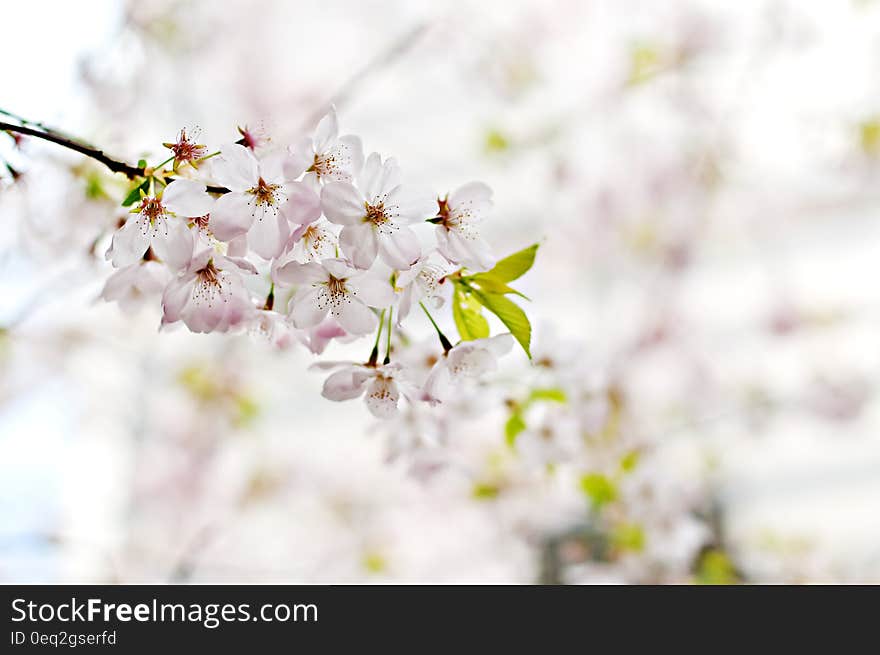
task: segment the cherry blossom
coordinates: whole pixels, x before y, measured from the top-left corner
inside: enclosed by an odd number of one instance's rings
[[[485,218],[492,206],[492,190],[482,182],[471,182],[460,187],[444,199],[438,201],[439,206],[436,233],[439,251],[452,263],[461,264],[475,271],[489,270],[495,264],[495,259],[488,244],[479,234],[479,225]]]
[[[351,182],[359,173],[363,164],[363,150],[360,138],[353,135],[339,136],[339,127],[335,108],[331,107],[329,111],[319,122],[313,137],[306,137],[291,148],[292,156],[287,165],[290,169],[291,177],[296,177],[305,169],[306,181],[314,183],[343,182]]]
[[[291,303],[290,315],[297,328],[307,328],[317,325],[330,313],[348,333],[356,335],[367,334],[376,328],[378,319],[370,307],[387,308],[393,301],[393,291],[389,283],[371,274],[353,268],[343,258],[324,259],[321,263],[314,262],[303,264],[292,262],[278,269],[275,275],[278,283],[301,286]]]
[[[246,234],[248,246],[263,259],[272,259],[280,254],[292,231],[291,224],[300,225],[311,223],[320,216],[319,200],[316,194],[304,184],[286,175],[285,153],[271,153],[259,159],[248,149],[238,144],[224,146],[213,168],[215,179],[231,190],[219,198],[211,215],[209,224],[214,236],[221,241],[229,241]]]
[[[136,263],[151,246],[160,259],[174,269],[185,267],[192,253],[194,240],[188,226],[188,219],[208,214],[214,204],[213,198],[207,194],[205,185],[194,180],[179,179],[170,183],[161,194],[144,196],[126,222],[114,235],[107,257],[116,268]]]
[[[449,273],[448,267],[433,261],[430,254],[422,257],[408,270],[399,273],[395,280],[396,290],[400,292],[398,315],[398,323],[402,322],[409,314],[414,303],[418,303],[423,298],[427,298],[435,309],[439,309],[444,303],[443,291],[451,286],[444,280]]]
[[[462,342],[455,346],[435,364],[423,388],[424,398],[432,403],[441,402],[448,396],[453,385],[463,379],[480,377],[497,369],[498,358],[510,351],[514,343],[513,338],[508,332],[493,337]]]
[[[274,267],[290,261],[298,261],[303,263],[336,257],[338,245],[336,234],[324,219],[310,224],[299,226],[292,234],[282,254],[274,263]]]
[[[162,297],[163,314],[162,325],[183,321],[192,332],[223,332],[240,325],[252,315],[255,310],[242,276],[256,271],[245,263],[221,255],[211,250],[204,250],[193,257],[187,269],[168,285]]]
[[[113,273],[106,281],[101,294],[102,299],[109,302],[117,302],[123,311],[130,312],[134,310],[147,298],[161,295],[167,283],[170,276],[168,269],[157,261],[143,261],[121,268]]]
[[[417,234],[408,226],[428,219],[434,211],[434,202],[429,192],[400,184],[401,173],[395,159],[381,160],[380,154],[374,153],[367,158],[357,186],[344,182],[331,182],[322,189],[321,202],[325,216],[332,222],[343,226],[339,236],[340,248],[357,268],[368,269],[379,255],[388,266],[398,270],[406,270],[421,257],[421,250]]]
[[[312,368],[321,370],[336,369],[324,382],[322,395],[329,400],[338,401],[349,400],[363,396],[369,411],[375,416],[382,419],[390,418],[397,414],[399,401],[401,394],[413,398],[416,388],[405,380],[404,370],[399,363],[391,363],[380,366],[359,364],[351,362],[327,362],[316,364]]]
[[[474,229],[491,207],[491,190],[480,182],[469,183],[442,200],[425,188],[404,183],[396,159],[373,153],[364,161],[360,138],[350,135],[340,136],[336,112],[332,107],[311,136],[290,147],[277,147],[265,134],[239,127],[240,139],[215,151],[197,142],[191,130],[181,129],[175,141],[163,144],[173,156],[154,166],[141,159],[136,166],[111,159],[98,150],[92,156],[131,181],[121,203],[131,214],[113,234],[105,256],[116,269],[103,286],[101,297],[131,311],[145,296],[161,297],[161,328],[181,323],[194,332],[247,332],[282,349],[301,342],[313,355],[374,333],[374,342],[366,364],[349,363],[335,371],[325,385],[325,396],[335,400],[364,395],[371,412],[383,418],[395,413],[401,393],[415,402],[440,403],[461,379],[476,377],[496,369],[498,357],[510,350],[514,337],[530,357],[531,326],[521,307],[507,296],[524,296],[509,285],[532,267],[538,246],[534,244],[503,259],[497,268],[481,274],[496,260]],[[450,317],[462,341],[456,347],[444,333],[431,312],[440,310]],[[421,330],[434,330],[436,338],[421,341],[409,325],[415,304],[420,305]],[[492,313],[511,332],[490,338],[486,312]],[[65,146],[66,141],[53,134],[49,140]]]
[[[180,131],[176,142],[162,144],[172,151],[174,160],[173,167],[176,172],[182,164],[188,164],[198,169],[199,161],[208,154],[208,150],[206,146],[202,144],[197,144],[190,140],[198,135],[188,135],[185,128]]]

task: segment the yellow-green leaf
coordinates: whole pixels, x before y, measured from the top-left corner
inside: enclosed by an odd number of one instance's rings
[[[598,473],[590,473],[584,475],[580,481],[582,491],[589,497],[592,502],[594,509],[598,509],[617,498],[617,490],[614,484],[609,478],[602,474]]]
[[[516,437],[527,427],[519,412],[512,414],[506,423],[505,428],[505,435],[507,444],[511,447],[515,446]]]
[[[528,271],[533,265],[536,254],[538,248],[538,244],[534,244],[509,256],[499,261],[491,270],[484,273],[477,274],[472,278],[482,280],[491,279],[497,282],[510,282],[520,277]]]
[[[503,295],[474,291],[476,297],[482,305],[497,316],[521,345],[527,356],[531,358],[530,349],[531,325],[526,315],[520,307]]]
[[[702,556],[698,565],[697,572],[697,582],[701,584],[714,585],[724,585],[735,584],[739,581],[733,564],[725,552],[718,549],[712,549],[705,552]]]
[[[638,523],[626,523],[615,526],[612,532],[612,543],[620,550],[636,552],[641,552],[644,548],[646,539],[643,528]]]
[[[532,390],[529,399],[532,401],[539,401],[537,400],[556,402],[561,403],[565,403],[567,399],[564,390],[557,388],[540,388]]]
[[[486,319],[481,313],[480,304],[457,288],[453,296],[452,311],[455,324],[460,336],[463,341],[473,340],[488,337],[490,333],[489,325]]]
[[[466,277],[468,282],[478,285],[481,290],[491,293],[502,294],[514,294],[529,300],[525,295],[509,286],[504,282],[495,279],[490,277],[487,277],[482,274]]]

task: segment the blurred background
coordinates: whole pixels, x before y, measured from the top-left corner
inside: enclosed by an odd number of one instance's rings
[[[258,337],[157,332],[160,310],[155,298],[132,313],[97,298],[111,269],[102,256],[127,188],[95,164],[48,143],[0,137],[0,568],[2,582],[289,582],[293,583],[880,582],[880,189],[880,3],[867,0],[751,0],[744,2],[599,0],[224,2],[194,0],[3,3],[1,108],[81,137],[128,161],[159,156],[181,127],[199,126],[202,144],[224,144],[239,125],[258,126],[283,145],[312,129],[331,101],[338,107],[343,132],[361,135],[366,149],[397,157],[407,175],[442,192],[476,178],[494,187],[496,205],[485,234],[501,254],[541,241],[535,268],[521,281],[534,327],[533,362],[513,352],[494,379],[438,412],[413,408],[391,423],[372,420],[361,403],[334,404],[320,397],[322,375],[305,371],[314,358],[302,347],[280,352]],[[404,357],[423,358],[430,327],[415,325]],[[334,344],[327,359],[348,354]]]

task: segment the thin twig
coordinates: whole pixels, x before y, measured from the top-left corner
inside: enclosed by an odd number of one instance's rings
[[[102,164],[112,172],[124,174],[130,179],[135,179],[141,177],[146,177],[146,167],[133,166],[109,156],[101,150],[87,145],[76,140],[62,136],[53,130],[37,129],[5,122],[0,122],[0,130],[29,136],[51,142],[84,155]],[[208,185],[207,192],[222,194],[229,192],[228,188],[222,186]],[[35,125],[39,124],[16,117],[20,121]],[[12,116],[9,112],[3,111],[1,113]]]

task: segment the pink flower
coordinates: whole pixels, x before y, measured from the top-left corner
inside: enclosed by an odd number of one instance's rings
[[[379,366],[371,366],[348,362],[322,362],[311,366],[312,369],[338,369],[325,380],[321,394],[329,400],[338,401],[348,400],[363,396],[369,411],[378,418],[387,419],[397,414],[401,392],[406,396],[412,398],[414,389],[405,379],[401,366],[395,362]]]
[[[308,329],[299,331],[299,340],[314,354],[321,355],[328,344],[335,339],[345,342],[351,341],[357,338],[351,336],[333,319],[328,318],[318,324]]]
[[[460,187],[445,199],[439,201],[438,222],[436,230],[438,249],[451,263],[463,265],[474,271],[485,271],[491,269],[496,261],[488,245],[479,234],[478,227],[492,207],[492,191],[488,186],[480,182],[471,182]]]
[[[370,307],[388,307],[393,300],[393,292],[389,282],[352,268],[345,260],[336,258],[304,264],[292,262],[278,268],[275,274],[277,283],[289,285],[301,285],[291,302],[290,315],[297,328],[309,328],[322,322],[328,313],[350,334],[361,335],[369,333],[377,327],[377,317]]]
[[[431,262],[429,254],[419,259],[409,270],[399,273],[395,281],[396,290],[400,291],[399,308],[397,316],[398,323],[404,320],[410,312],[413,305],[423,298],[427,298],[435,308],[441,308],[444,302],[443,290],[452,286],[445,279],[449,272],[444,266]]]
[[[250,150],[238,144],[231,144],[223,148],[214,166],[214,179],[231,190],[218,199],[210,218],[209,225],[215,237],[221,241],[230,241],[246,234],[248,246],[262,258],[271,259],[280,255],[292,231],[291,224],[302,225],[315,221],[320,215],[320,202],[318,196],[305,184],[293,181],[302,171],[290,177],[284,173],[284,153],[274,153],[258,160]]]
[[[510,351],[514,342],[512,335],[505,333],[494,337],[461,342],[438,360],[425,383],[423,390],[425,400],[434,403],[447,399],[454,385],[468,378],[474,379],[497,370],[498,358]]]
[[[105,255],[115,267],[129,266],[141,259],[148,248],[152,247],[157,256],[172,269],[181,269],[189,262],[193,251],[194,238],[188,227],[188,219],[205,215],[211,211],[214,200],[206,191],[205,185],[195,181],[179,179],[170,183],[160,195],[143,197],[125,224],[114,234],[111,246]]]
[[[154,296],[158,297],[166,286],[169,275],[167,268],[157,262],[140,260],[139,262],[115,271],[106,281],[101,294],[102,299],[109,302],[116,301],[122,310],[128,312],[134,311],[145,298]]]
[[[291,150],[292,157],[289,164],[293,178],[297,177],[302,171],[306,170],[306,182],[311,178],[320,183],[339,182],[351,182],[360,172],[363,162],[363,151],[360,138],[352,135],[338,136],[339,129],[335,108],[331,109],[319,122],[313,137],[306,137],[294,146]]]
[[[435,202],[431,193],[401,185],[399,168],[393,159],[387,159],[383,164],[379,155],[373,152],[367,159],[357,187],[347,182],[331,182],[322,189],[321,202],[325,216],[332,222],[343,226],[339,238],[341,250],[357,268],[366,269],[372,265],[378,254],[387,265],[398,270],[407,270],[422,254],[417,236],[409,226],[427,219],[435,213]]]
[[[202,144],[196,144],[188,136],[185,128],[180,131],[177,141],[173,143],[163,143],[164,146],[172,151],[174,158],[173,168],[176,172],[182,164],[189,164],[194,168],[198,168],[198,163],[200,159],[206,155],[208,151],[206,146]],[[191,137],[197,139],[198,131]]]
[[[194,256],[186,270],[168,285],[162,297],[163,312],[162,326],[182,320],[192,332],[224,332],[241,324],[252,316],[255,308],[242,276],[242,272],[255,273],[255,269],[244,262],[239,262],[207,249]]]

